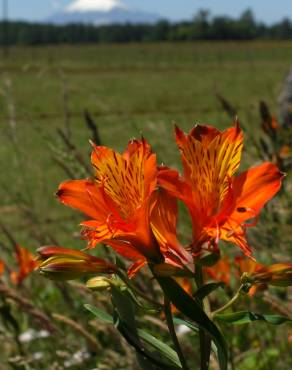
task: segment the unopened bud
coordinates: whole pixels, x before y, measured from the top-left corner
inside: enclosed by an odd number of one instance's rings
[[[87,281],[86,286],[86,287],[90,289],[95,290],[101,291],[106,290],[111,287],[111,283],[110,279],[105,278],[107,277],[97,276],[99,277],[94,277]]]
[[[284,286],[282,287],[292,286],[292,264],[282,264],[275,264],[268,266],[264,266],[259,269],[250,276],[254,284],[267,284],[277,286]]]
[[[71,280],[92,274],[107,273],[109,274],[117,271],[116,265],[111,264],[102,259],[93,256],[83,252],[76,250],[58,247],[43,247],[37,250],[39,255],[37,259],[38,263],[38,269],[40,273],[53,280]]]

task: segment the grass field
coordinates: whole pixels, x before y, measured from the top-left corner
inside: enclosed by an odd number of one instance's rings
[[[219,42],[215,43],[189,43],[141,45],[58,46],[27,48],[11,48],[9,58],[0,57],[0,220],[10,231],[17,242],[33,249],[43,243],[50,243],[54,240],[67,247],[83,247],[85,243],[80,241],[76,233],[79,216],[57,202],[54,195],[59,183],[68,177],[51,157],[62,152],[63,145],[56,129],[69,129],[72,141],[89,164],[90,147],[87,140],[92,137],[84,122],[84,109],[88,110],[96,123],[103,143],[122,151],[130,138],[144,135],[158,153],[159,160],[168,165],[179,164],[179,158],[173,138],[173,123],[176,122],[187,131],[196,122],[212,124],[219,128],[226,127],[232,123],[216,98],[216,93],[222,94],[236,107],[240,120],[247,129],[243,168],[248,164],[255,164],[260,161],[248,139],[258,135],[260,120],[258,110],[259,101],[265,100],[273,112],[277,115],[277,100],[286,74],[292,66],[292,42]],[[279,238],[279,249],[288,255],[292,251],[291,238],[287,240],[284,234],[291,235],[292,225],[282,225],[281,229],[266,216],[262,216],[264,222],[270,222],[270,227],[264,229],[266,242],[272,229]],[[253,367],[252,363],[235,369],[242,370],[268,369],[280,355],[273,351],[273,337],[270,333],[265,340],[270,351],[267,355],[268,360],[260,367]],[[0,243],[7,244],[7,235],[1,234]],[[76,165],[76,177],[82,176],[82,170]],[[74,167],[72,158],[62,158]],[[283,351],[287,356],[287,349],[285,345]]]
[[[132,45],[106,45],[100,46],[24,48],[11,49],[9,58],[0,60],[1,81],[0,110],[1,134],[0,152],[1,170],[5,175],[1,177],[1,204],[9,209],[15,203],[11,198],[11,188],[16,192],[20,189],[24,198],[30,197],[40,218],[55,219],[60,210],[52,195],[60,181],[64,176],[52,162],[49,147],[56,139],[56,129],[64,127],[65,115],[69,119],[74,142],[80,151],[85,154],[89,151],[88,140],[90,136],[84,125],[83,112],[86,108],[92,115],[97,124],[104,143],[122,150],[129,138],[143,134],[158,152],[160,159],[170,165],[177,161],[172,129],[174,121],[186,129],[192,126],[195,122],[208,123],[221,127],[229,125],[231,121],[222,110],[215,96],[217,91],[234,104],[242,121],[251,127],[258,124],[258,100],[266,100],[271,107],[276,110],[276,102],[284,77],[291,65],[292,59],[291,43],[256,42],[252,43],[219,43]],[[21,241],[29,242],[20,230],[25,222],[8,213],[6,217],[12,222],[16,218]],[[4,191],[9,188],[10,196]],[[8,138],[14,136],[14,141]]]

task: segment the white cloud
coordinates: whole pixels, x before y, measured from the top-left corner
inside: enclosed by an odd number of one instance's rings
[[[75,0],[65,9],[68,11],[101,11],[106,12],[111,10],[116,7],[125,8],[127,7],[119,0]]]

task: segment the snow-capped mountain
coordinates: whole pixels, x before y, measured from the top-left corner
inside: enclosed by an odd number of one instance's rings
[[[81,23],[99,25],[112,24],[117,23],[121,24],[126,23],[153,23],[162,18],[159,15],[145,12],[131,8],[124,4],[118,0],[75,0],[62,10],[48,17],[45,21],[51,23],[58,24]]]

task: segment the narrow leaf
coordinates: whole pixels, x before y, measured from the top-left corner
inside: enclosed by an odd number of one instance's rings
[[[146,370],[150,369],[149,364],[152,368],[152,363],[156,368],[167,370],[181,370],[181,366],[174,364],[164,362],[161,357],[162,353],[157,353],[148,351],[142,344],[139,337],[136,336],[136,333],[132,332],[128,325],[120,320],[118,315],[115,320],[115,325],[119,331],[130,345],[135,348],[140,357],[145,361],[148,361],[149,365],[147,369],[147,362],[141,363],[140,361],[139,363],[144,369],[144,365]]]
[[[279,315],[266,315],[258,314],[248,311],[242,311],[238,312],[225,314],[218,314],[214,317],[218,320],[227,324],[239,325],[246,324],[247,324],[254,321],[261,321],[274,325],[279,325],[284,323],[288,323],[292,324],[292,320],[287,317]]]
[[[179,359],[177,354],[171,347],[164,343],[145,331],[138,328],[138,332],[140,339],[144,340],[147,344],[156,349],[175,365],[179,367],[180,368],[181,367]]]
[[[114,323],[116,327],[123,336],[128,342],[131,345],[136,349],[138,362],[141,368],[145,370],[154,370],[153,363],[155,363],[151,355],[150,355],[145,352],[139,337],[136,323],[135,314],[135,307],[131,296],[128,289],[120,289],[115,286],[111,286],[112,302],[115,309],[115,316]]]
[[[104,322],[109,324],[113,324],[113,319],[111,315],[110,315],[106,312],[96,307],[89,304],[85,304],[84,307],[93,314],[99,319]]]
[[[179,311],[187,317],[193,321],[200,327],[207,332],[215,343],[218,350],[218,358],[221,370],[227,370],[228,348],[224,338],[220,331],[217,327],[209,318],[197,302],[182,289],[179,284],[170,278],[164,278],[156,277],[163,290],[165,294]]]
[[[181,319],[182,318],[174,317],[173,320],[176,325],[184,325],[191,329],[192,330],[198,333],[199,331],[199,327],[197,326],[193,323],[189,321]]]

